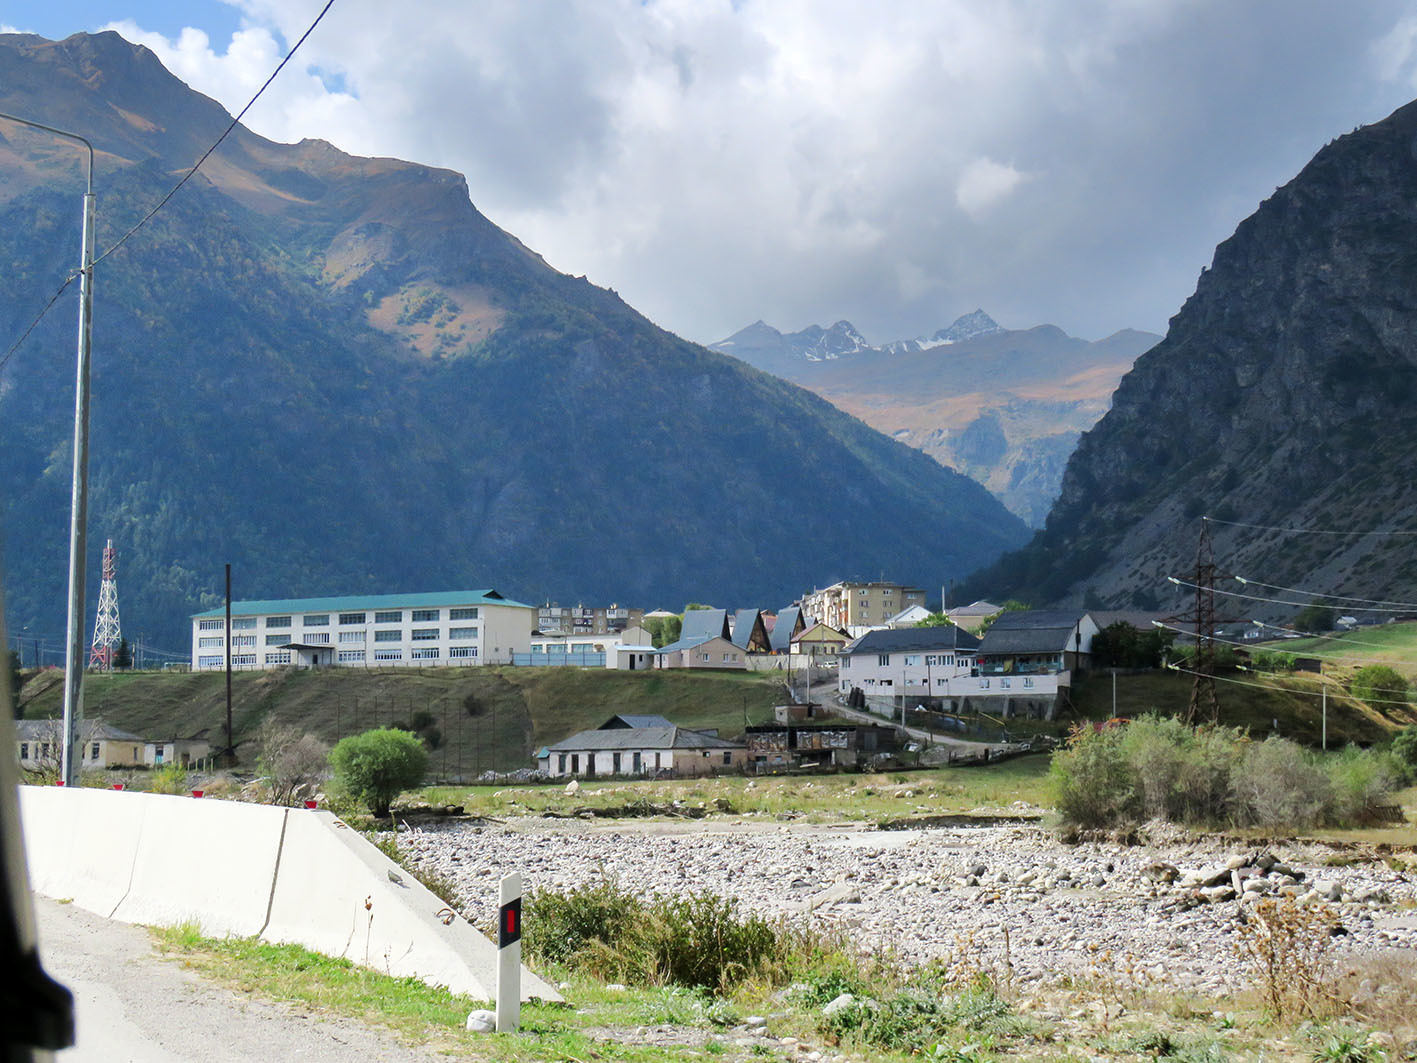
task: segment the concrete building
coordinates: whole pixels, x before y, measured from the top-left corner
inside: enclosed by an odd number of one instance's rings
[[[110,726],[99,717],[83,721],[80,732],[80,770],[140,767],[146,763],[144,738]],[[15,722],[18,743],[17,752],[19,764],[25,770],[58,770],[62,757],[63,727],[61,719],[19,720]]]
[[[493,589],[481,590],[232,602],[232,632],[225,631],[224,607],[192,615],[192,669],[217,670],[225,668],[226,638],[230,634],[233,669],[254,670],[286,666],[383,668],[388,667],[463,666],[511,662],[512,654],[529,654],[536,608],[508,599]]]
[[[855,637],[873,628],[884,626],[889,619],[912,606],[925,604],[926,592],[922,589],[889,582],[857,582],[843,581],[805,595],[800,602],[802,611],[807,618],[847,632]]]
[[[537,609],[536,630],[547,635],[557,634],[569,636],[600,635],[616,634],[641,623],[644,617],[644,610],[626,608],[613,603],[607,607],[585,606],[581,604],[563,607],[556,603],[547,603]]]
[[[571,736],[543,749],[538,757],[540,769],[553,778],[572,777],[674,774],[678,776],[696,776],[741,769],[747,761],[747,749],[743,744],[719,738],[715,735],[679,727],[662,716],[637,716],[617,715],[598,728]]]
[[[955,699],[982,694],[989,686],[979,686],[975,660],[980,642],[975,636],[954,626],[935,627],[874,630],[856,639],[838,654],[838,691],[846,698],[856,689],[871,709],[889,714],[903,699],[912,706],[927,699]]]

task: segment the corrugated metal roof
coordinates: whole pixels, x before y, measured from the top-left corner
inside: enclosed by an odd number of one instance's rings
[[[1073,650],[1075,627],[1010,629],[998,629],[996,625],[986,632],[979,651],[981,656],[1028,653],[1055,653]]]
[[[756,609],[739,609],[735,611],[731,639],[735,645],[744,650],[748,649],[753,632],[761,623],[761,611]],[[761,628],[764,638],[766,638],[766,628]]]
[[[580,732],[548,747],[549,752],[559,752],[670,749],[732,749],[743,748],[742,744],[692,731],[671,724],[667,727],[621,728]]]
[[[494,605],[530,609],[535,607],[506,598],[494,589],[433,592],[408,594],[363,595],[294,599],[252,600],[232,603],[232,616],[294,613],[371,611],[380,609]],[[192,619],[223,617],[226,609],[222,607],[191,615]]]
[[[657,727],[671,727],[675,725],[664,716],[657,714],[617,714],[601,725],[600,730]]]
[[[726,609],[687,610],[684,615],[681,628],[681,641],[702,640],[711,637],[721,637],[729,640],[729,634]]]
[[[951,652],[956,649],[967,651],[980,647],[980,640],[965,630],[951,625],[921,628],[879,629],[868,632],[846,647],[843,652],[847,654],[909,652],[913,651],[935,653]]]
[[[804,623],[800,607],[793,606],[780,610],[770,636],[770,643],[772,650],[780,652],[787,652],[798,625]]]
[[[1004,630],[1071,628],[1077,625],[1085,614],[1079,611],[1055,610],[1016,610],[1003,612],[990,627],[989,631]]]

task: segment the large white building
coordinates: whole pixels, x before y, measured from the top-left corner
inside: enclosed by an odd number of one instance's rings
[[[289,666],[390,667],[463,666],[511,662],[513,654],[529,654],[536,609],[488,590],[232,602],[231,632],[226,631],[224,607],[192,615],[192,669],[197,670],[225,669],[228,634],[233,669],[250,670]]]

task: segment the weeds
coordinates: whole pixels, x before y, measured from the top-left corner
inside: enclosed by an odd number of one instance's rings
[[[1241,957],[1254,968],[1265,1006],[1277,1021],[1300,1015],[1319,1017],[1336,1003],[1329,954],[1331,934],[1336,922],[1335,916],[1324,907],[1302,905],[1290,896],[1277,899],[1263,899],[1255,904],[1241,930],[1237,947]]]

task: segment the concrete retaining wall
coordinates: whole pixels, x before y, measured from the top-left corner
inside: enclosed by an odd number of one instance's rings
[[[19,791],[31,886],[36,893],[72,902],[109,919],[162,926],[196,923],[207,936],[259,937],[275,943],[295,943],[397,976],[412,976],[483,1001],[495,998],[497,947],[396,864],[329,812],[99,789],[21,786]],[[555,989],[523,968],[522,998],[561,999]]]

